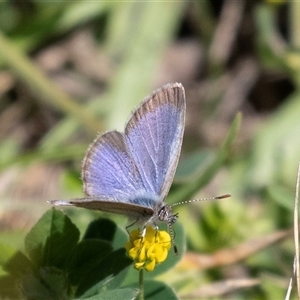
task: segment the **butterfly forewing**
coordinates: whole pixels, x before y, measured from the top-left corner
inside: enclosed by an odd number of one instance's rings
[[[169,190],[171,184],[176,170],[180,153],[184,129],[185,113],[185,99],[184,90],[181,84],[176,83],[166,85],[144,100],[138,109],[132,115],[125,128],[125,134],[126,142],[142,180],[145,189],[149,192],[159,195],[160,199],[164,199]]]

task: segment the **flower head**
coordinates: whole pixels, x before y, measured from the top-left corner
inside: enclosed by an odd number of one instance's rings
[[[156,230],[149,226],[148,226],[144,237],[141,236],[141,232],[139,230],[135,230],[130,233],[130,240],[125,246],[128,255],[134,262],[134,267],[138,270],[144,268],[148,271],[153,271],[156,265],[163,262],[167,258],[168,252],[171,247],[171,238],[168,232],[164,231],[160,231]]]

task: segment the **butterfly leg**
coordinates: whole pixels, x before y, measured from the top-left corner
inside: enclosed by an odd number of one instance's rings
[[[141,248],[142,246],[144,242],[144,240],[143,242],[145,235],[146,237],[146,225],[144,225],[142,230],[140,231],[141,241]],[[126,230],[131,240],[131,235],[129,231],[130,226],[131,227],[139,221],[139,219],[136,219],[135,221],[131,223],[127,226],[126,225]]]
[[[130,236],[129,230],[128,229],[138,222],[139,219],[136,219],[135,221],[131,223],[127,226],[125,228],[129,236]]]
[[[155,241],[159,240],[158,239],[158,234],[159,228],[157,224],[153,222],[153,224],[155,227]]]

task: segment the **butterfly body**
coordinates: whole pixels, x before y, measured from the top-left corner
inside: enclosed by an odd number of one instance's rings
[[[156,225],[159,220],[171,225],[176,221],[177,214],[173,214],[170,206],[164,203],[174,177],[180,154],[184,128],[186,103],[183,86],[179,83],[165,85],[153,92],[150,96],[146,97],[132,114],[126,124],[124,132],[110,131],[97,137],[88,149],[83,162],[82,171],[83,188],[87,197],[75,199],[69,201],[59,200],[50,201],[54,205],[75,206],[125,215],[143,225]]]

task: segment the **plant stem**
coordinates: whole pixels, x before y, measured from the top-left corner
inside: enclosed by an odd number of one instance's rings
[[[139,298],[137,299],[142,300],[144,300],[144,289],[143,282],[144,276],[144,272],[143,267],[139,272]]]

